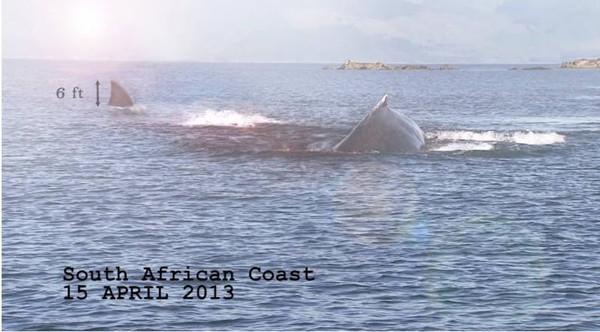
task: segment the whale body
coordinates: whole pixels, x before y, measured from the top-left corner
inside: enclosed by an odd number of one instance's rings
[[[124,107],[130,107],[134,105],[133,100],[122,86],[115,81],[111,80],[111,93],[109,101],[109,106]]]
[[[389,96],[385,95],[371,111],[353,128],[351,132],[334,147],[334,151],[345,152],[381,152],[404,153],[411,153],[420,151],[425,146],[425,141],[423,132],[415,122],[405,115],[397,111],[389,109],[387,104]]]

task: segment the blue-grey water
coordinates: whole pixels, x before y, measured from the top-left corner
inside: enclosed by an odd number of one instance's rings
[[[459,66],[458,70],[410,71],[328,71],[321,65],[281,64],[114,63],[31,61],[4,60],[2,81],[3,317],[4,329],[174,329],[378,329],[539,329],[600,330],[600,70],[510,70],[510,66]],[[416,154],[343,154],[331,152],[331,146],[345,135],[386,92],[391,107],[408,115],[420,125],[428,138],[426,151]],[[158,268],[164,264],[174,269],[233,269],[235,273],[233,300],[182,300],[184,281],[163,282],[171,298],[164,301],[100,300],[103,285],[137,284],[143,266]],[[86,282],[90,294],[86,300],[65,300],[64,266],[89,270],[120,265],[129,272],[130,282]],[[245,274],[251,266],[273,269],[298,269],[307,266],[315,271],[315,281],[253,282]],[[107,107],[110,79],[118,80],[137,101],[135,112]],[[83,89],[83,99],[71,99],[73,85]],[[100,80],[100,108],[95,105],[95,81]],[[58,87],[66,87],[65,99],[55,97]]]

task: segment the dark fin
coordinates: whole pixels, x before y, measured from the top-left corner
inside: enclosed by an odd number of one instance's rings
[[[134,105],[132,98],[128,94],[123,87],[116,82],[111,80],[111,94],[109,102],[109,106],[126,107],[130,107]]]

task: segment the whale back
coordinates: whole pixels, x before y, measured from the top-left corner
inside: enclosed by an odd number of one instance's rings
[[[387,152],[406,153],[417,152],[422,149],[425,143],[423,132],[415,122],[405,115],[397,111],[389,109],[387,105],[387,94],[379,102],[352,130],[347,136],[334,147],[334,151],[347,152]]]
[[[109,101],[109,106],[125,107],[129,107],[134,105],[133,100],[121,85],[116,82],[111,80],[111,93]]]

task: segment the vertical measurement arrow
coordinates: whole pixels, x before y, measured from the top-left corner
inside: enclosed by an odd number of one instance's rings
[[[100,104],[99,97],[99,89],[100,83],[97,79],[96,84],[96,104],[98,108]]]

